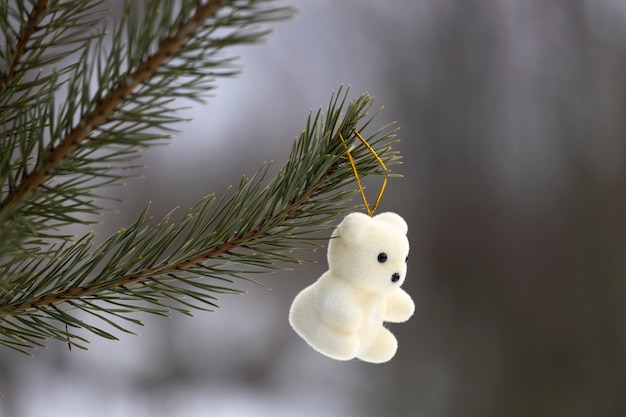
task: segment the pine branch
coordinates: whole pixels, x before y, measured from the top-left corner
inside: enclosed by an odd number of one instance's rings
[[[102,14],[96,7],[103,0],[86,0],[79,2],[63,2],[59,0],[31,0],[31,9],[27,8],[29,2],[6,2],[0,8],[0,29],[3,33],[7,50],[0,49],[0,62],[4,62],[4,70],[0,72],[0,111],[4,113],[15,107],[23,109],[43,96],[40,91],[53,91],[60,85],[53,82],[59,81],[59,76],[70,72],[77,64],[67,59],[78,50],[85,48],[88,44],[102,34],[92,31],[95,27],[103,23]],[[60,69],[52,66],[64,60],[67,60]]]
[[[13,57],[7,71],[0,73],[0,89],[5,87],[15,75],[18,66],[26,51],[29,40],[38,29],[38,26],[48,5],[48,0],[37,0],[33,5],[32,9],[29,14],[20,31],[14,51]]]
[[[93,16],[97,2],[81,2],[77,5],[52,1],[46,11],[54,17],[58,13],[61,24],[49,17],[42,29],[44,33],[33,43],[36,52],[29,52],[30,61],[55,62],[59,54],[45,55],[47,50],[65,42],[75,43],[80,39],[80,58],[71,65],[71,74],[53,72],[44,79],[21,84],[16,81],[10,84],[10,93],[24,92],[17,105],[13,102],[0,103],[0,116],[7,121],[3,127],[6,141],[0,141],[0,253],[14,248],[12,254],[27,252],[43,244],[42,238],[52,236],[63,239],[68,238],[57,233],[61,226],[84,222],[84,214],[99,214],[102,208],[93,189],[116,184],[137,166],[130,164],[137,156],[138,148],[168,137],[172,124],[182,119],[172,113],[171,101],[179,96],[200,100],[215,77],[233,75],[230,59],[219,57],[218,52],[228,45],[256,42],[269,32],[255,29],[255,24],[287,18],[294,12],[288,8],[264,7],[264,0],[206,1],[187,0],[175,3],[167,0],[147,0],[146,4],[135,0],[127,2],[123,19],[112,31],[112,50],[106,50],[103,41],[106,28],[100,27],[94,34],[79,36],[72,32],[66,36],[61,35],[82,16]],[[62,84],[67,85],[69,99],[59,108],[55,103],[57,91]],[[20,237],[36,236],[40,238],[17,245],[5,245],[6,242],[17,242]],[[94,20],[84,24],[91,28]],[[97,80],[95,91],[92,85]]]
[[[0,204],[0,211],[6,207],[14,205],[30,195],[47,179],[54,173],[59,164],[80,146],[82,142],[88,138],[91,133],[106,121],[138,86],[144,83],[153,76],[155,72],[193,36],[207,18],[213,16],[222,5],[222,0],[213,0],[206,4],[199,6],[189,20],[161,43],[157,51],[144,60],[131,72],[124,79],[120,80],[88,114],[83,115],[76,125],[64,136],[56,147],[50,149],[43,158],[43,162],[31,170],[16,188],[7,194]]]
[[[232,285],[236,278],[249,279],[249,274],[273,270],[285,263],[300,263],[300,257],[291,252],[316,248],[311,234],[330,227],[346,210],[345,203],[352,194],[342,188],[354,182],[352,169],[345,156],[339,135],[343,135],[351,144],[354,140],[353,126],[363,132],[372,119],[361,123],[372,103],[372,97],[364,95],[349,103],[343,115],[346,97],[332,96],[325,119],[321,112],[308,120],[306,128],[294,144],[289,160],[268,185],[262,186],[267,166],[250,179],[243,179],[237,191],[218,200],[213,196],[208,196],[191,209],[178,224],[170,223],[170,215],[151,227],[147,209],[132,226],[113,235],[97,248],[92,247],[92,234],[72,244],[60,243],[49,256],[26,260],[1,272],[12,281],[0,298],[0,343],[21,350],[41,345],[41,340],[52,337],[82,347],[85,339],[63,329],[61,323],[74,328],[84,328],[98,335],[110,338],[114,336],[75,317],[72,310],[85,312],[123,331],[130,331],[110,317],[140,324],[131,314],[141,311],[164,315],[173,310],[188,314],[194,309],[211,309],[217,306],[215,294],[240,293]],[[388,126],[366,137],[387,165],[397,163],[399,157],[389,147],[393,140],[393,131]],[[380,172],[378,162],[365,148],[356,147],[352,153],[362,176]]]

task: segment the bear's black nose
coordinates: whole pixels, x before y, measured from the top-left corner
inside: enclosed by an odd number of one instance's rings
[[[399,281],[400,277],[399,273],[394,273],[392,276],[392,282],[396,282]]]

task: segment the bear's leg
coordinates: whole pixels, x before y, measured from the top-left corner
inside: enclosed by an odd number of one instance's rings
[[[289,322],[298,335],[299,335],[312,347],[319,352],[334,359],[341,360],[347,360],[354,359],[358,351],[360,344],[358,337],[354,333],[343,331],[339,327],[334,327],[323,321],[315,307],[315,303],[313,287],[311,285],[299,293],[294,300],[290,309],[289,316]]]
[[[380,330],[369,346],[357,355],[358,358],[364,361],[374,363],[381,363],[389,361],[396,353],[398,345],[397,340],[393,334],[387,329],[381,326]]]
[[[309,344],[320,352],[334,359],[341,360],[349,360],[355,358],[359,348],[360,342],[356,335],[336,330],[326,325],[321,324],[316,330],[314,336],[308,340]]]

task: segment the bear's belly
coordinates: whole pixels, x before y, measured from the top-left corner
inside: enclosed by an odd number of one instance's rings
[[[383,316],[383,307],[380,302],[378,305],[372,306],[372,307],[369,313],[368,320],[369,322],[374,323],[378,323],[382,322]]]
[[[358,333],[361,343],[362,350],[366,348],[376,336],[380,330],[383,323],[383,317],[386,306],[385,305],[384,300],[377,299],[363,304],[363,321]]]

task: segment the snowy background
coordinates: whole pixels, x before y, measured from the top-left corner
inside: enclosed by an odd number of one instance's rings
[[[144,317],[148,327],[135,329],[141,336],[122,335],[119,343],[92,338],[91,350],[84,352],[54,341],[31,358],[5,349],[0,352],[0,417],[335,416],[479,417],[492,416],[626,416],[626,32],[626,2],[619,0],[348,0],[291,1],[300,11],[295,19],[277,24],[265,44],[236,49],[243,72],[237,79],[222,80],[205,107],[197,105],[183,114],[194,119],[170,145],[145,151],[146,177],[111,192],[125,200],[97,231],[104,235],[129,223],[150,200],[157,217],[177,206],[188,207],[207,193],[220,192],[270,159],[279,167],[286,159],[293,139],[303,129],[308,111],[325,105],[341,84],[351,84],[351,98],[366,91],[376,96],[376,106],[386,106],[378,122],[398,121],[404,165],[394,168],[406,177],[391,180],[379,210],[397,211],[409,221],[412,252],[406,285],[418,305],[415,316],[406,324],[391,326],[401,345],[395,359],[386,365],[333,361],[314,352],[288,327],[287,312],[293,296],[327,269],[323,251],[311,256],[320,262],[261,279],[272,291],[244,282],[245,295],[222,297],[219,312],[167,319]]]

